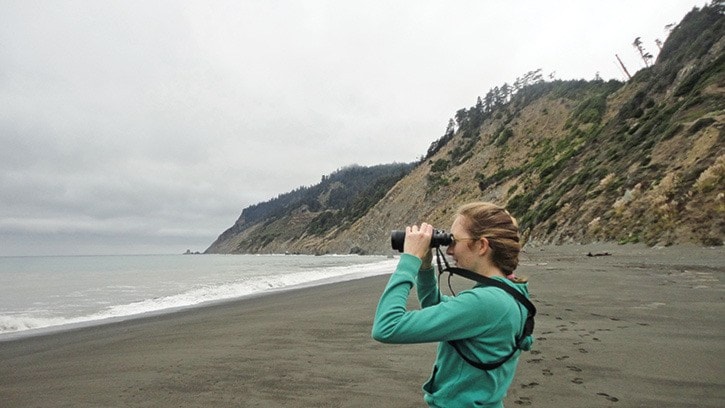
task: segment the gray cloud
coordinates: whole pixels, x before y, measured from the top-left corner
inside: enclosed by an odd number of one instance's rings
[[[5,0],[0,15],[0,183],[0,255],[177,252],[203,249],[234,221],[242,208],[304,185],[318,183],[320,176],[354,163],[365,165],[416,160],[443,131],[457,109],[473,105],[476,97],[537,67],[564,79],[593,78],[598,71],[603,78],[623,78],[613,60],[618,52],[633,71],[642,67],[630,42],[639,35],[656,55],[655,38],[664,38],[663,25],[680,20],[696,3],[691,1],[591,2],[584,2],[376,1],[354,2],[324,1],[92,1],[34,2]]]

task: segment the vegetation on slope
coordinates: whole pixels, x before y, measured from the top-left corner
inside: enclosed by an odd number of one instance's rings
[[[516,216],[526,240],[551,243],[604,241],[637,242],[665,245],[688,242],[706,245],[722,245],[725,228],[725,210],[723,132],[725,125],[725,22],[722,1],[691,10],[671,32],[655,62],[626,81],[579,81],[545,80],[539,69],[478,97],[474,106],[458,110],[449,123],[443,136],[432,143],[420,163],[367,169],[355,167],[324,177],[320,185],[296,190],[268,202],[246,208],[235,225],[220,236],[207,252],[223,252],[388,253],[388,231],[425,220],[446,228],[453,210],[460,204],[474,200],[494,201],[505,206]]]
[[[356,165],[348,166],[322,178],[321,183],[308,187],[302,187],[268,201],[247,207],[233,226],[222,234],[205,253],[228,252],[240,253],[261,252],[279,252],[280,245],[270,245],[277,241],[287,242],[317,236],[323,236],[334,230],[343,229],[364,216],[369,209],[382,198],[393,185],[410,171],[412,165],[395,163],[368,167]],[[231,248],[229,242],[235,242]]]

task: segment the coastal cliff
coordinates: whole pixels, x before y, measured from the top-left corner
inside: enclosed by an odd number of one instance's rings
[[[448,228],[458,205],[475,200],[491,201],[506,206],[518,220],[525,240],[530,243],[642,242],[652,246],[691,243],[708,246],[722,245],[725,234],[725,157],[723,149],[725,109],[725,23],[721,1],[693,10],[672,30],[655,60],[627,81],[544,80],[540,70],[533,71],[478,98],[474,106],[457,111],[442,138],[436,140],[417,163],[368,167],[353,166],[324,177],[319,185],[294,191],[243,210],[238,220],[207,249],[205,253],[390,253],[389,231],[425,220],[441,228]]]

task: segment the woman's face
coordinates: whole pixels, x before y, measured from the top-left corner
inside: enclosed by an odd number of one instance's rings
[[[448,246],[446,253],[453,258],[457,266],[464,269],[475,270],[479,259],[476,250],[480,247],[480,242],[468,232],[467,223],[467,219],[459,214],[455,219],[451,227],[450,231],[454,238],[454,243]]]

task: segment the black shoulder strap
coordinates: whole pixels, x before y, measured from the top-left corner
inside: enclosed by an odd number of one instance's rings
[[[525,306],[528,311],[528,316],[532,318],[536,313],[536,309],[535,307],[528,298],[518,291],[505,283],[495,279],[486,277],[469,270],[450,266],[439,248],[436,248],[437,252],[437,261],[439,273],[447,272],[461,276],[468,279],[473,280],[487,286],[495,286],[505,291],[510,294],[520,303]],[[445,269],[441,263],[441,258],[445,264]]]
[[[505,283],[498,280],[482,276],[466,269],[458,268],[452,268],[446,264],[447,268],[443,270],[478,282],[486,286],[493,286],[502,289],[511,295],[527,309],[528,313],[522,336],[518,338],[511,353],[503,359],[493,363],[485,363],[474,361],[463,354],[455,341],[447,341],[454,348],[461,358],[471,365],[479,369],[486,371],[492,370],[499,367],[511,358],[520,348],[521,343],[525,338],[533,333],[534,325],[534,317],[536,314],[536,309],[532,302],[521,293]]]
[[[528,310],[530,316],[534,317],[536,313],[536,309],[532,302],[524,295],[509,285],[496,279],[486,277],[465,269],[459,268],[449,268],[451,267],[445,269],[445,271],[461,276],[468,279],[476,281],[486,286],[495,286],[505,291],[511,295]]]
[[[484,363],[472,360],[468,357],[460,350],[456,341],[449,341],[448,343],[454,348],[461,358],[474,367],[484,371],[489,371],[498,368],[511,358],[519,349],[516,345],[509,355],[498,361],[493,363]]]

